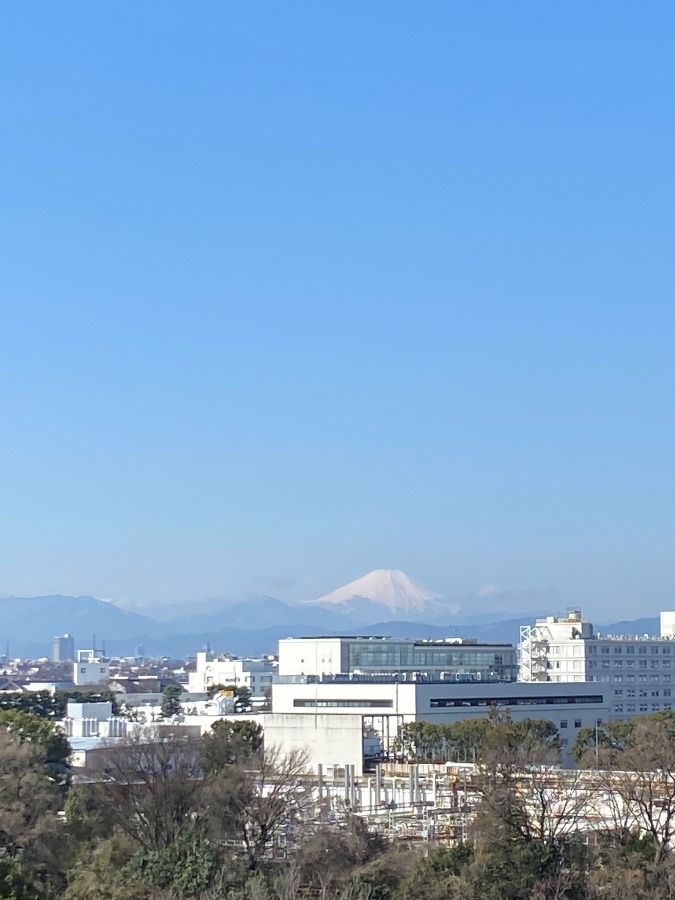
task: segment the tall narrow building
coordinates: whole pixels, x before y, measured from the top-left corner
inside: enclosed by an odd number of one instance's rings
[[[57,662],[75,661],[75,647],[73,635],[67,634],[55,637],[53,641],[53,650],[52,659]]]

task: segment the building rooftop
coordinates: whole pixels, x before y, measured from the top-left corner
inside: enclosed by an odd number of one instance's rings
[[[414,672],[330,674],[314,675],[296,675],[276,676],[274,684],[360,684],[364,683],[383,684],[397,684],[436,683],[440,684],[493,683],[504,683],[504,679],[497,677],[482,677],[468,673],[448,674],[446,678],[436,673]]]
[[[338,640],[345,640],[375,642],[405,643],[423,647],[436,646],[443,647],[455,645],[459,646],[484,647],[513,647],[510,642],[485,642],[472,638],[463,638],[455,637],[422,639],[418,638],[401,638],[384,635],[349,635],[329,634],[327,635],[314,635],[286,638],[287,641]]]

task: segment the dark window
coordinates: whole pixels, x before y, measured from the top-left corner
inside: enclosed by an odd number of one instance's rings
[[[505,697],[501,698],[488,697],[459,699],[451,698],[431,698],[430,703],[430,708],[456,707],[495,706],[504,706],[509,707],[533,705],[562,705],[596,703],[594,704],[603,704],[603,697],[598,695],[559,696],[555,697],[536,695],[514,698]]]
[[[365,698],[362,700],[350,700],[300,699],[294,699],[293,704],[295,708],[390,708],[394,705],[392,700],[374,700]]]

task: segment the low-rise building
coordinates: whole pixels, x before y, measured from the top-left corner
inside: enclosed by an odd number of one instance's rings
[[[361,716],[362,734],[379,734],[384,754],[390,756],[400,725],[418,721],[447,724],[488,715],[493,708],[509,709],[514,720],[529,718],[551,721],[559,731],[563,748],[571,748],[580,729],[602,723],[610,714],[609,693],[597,684],[541,684],[488,682],[460,683],[438,680],[416,681],[374,676],[357,676],[347,679],[336,676],[320,678],[309,676],[281,677],[273,686],[273,725],[276,738],[281,741],[285,720],[292,727],[295,743],[299,743],[305,730],[307,746],[317,747],[314,762],[335,762],[335,753],[326,736],[325,747],[315,732],[327,722],[326,716],[336,716],[336,722],[347,716]],[[344,718],[346,726],[352,721]]]
[[[204,694],[212,687],[220,684],[247,688],[251,693],[252,699],[264,700],[266,692],[271,686],[277,670],[277,662],[270,658],[241,658],[226,656],[218,657],[206,652],[198,652],[196,660],[196,669],[188,675],[188,691],[193,694]]]
[[[93,650],[79,650],[77,659],[73,664],[73,681],[76,686],[99,684],[109,681],[110,669],[108,660],[97,656]]]

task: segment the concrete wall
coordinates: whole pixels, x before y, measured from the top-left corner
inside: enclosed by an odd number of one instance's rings
[[[83,702],[85,703],[71,702],[67,702],[67,717],[76,720],[87,718],[95,718],[99,720],[109,719],[112,715],[112,703],[108,701],[102,701],[98,702]]]
[[[347,670],[343,667],[342,650],[342,642],[340,638],[329,638],[301,639],[288,638],[279,641],[279,666],[278,675],[283,676],[325,674],[339,674]]]
[[[554,723],[559,730],[563,745],[571,747],[580,728],[594,726],[596,721],[610,718],[610,704],[606,695],[608,691],[598,684],[552,683],[477,683],[471,684],[431,683],[389,684],[351,683],[275,684],[273,690],[273,709],[278,719],[278,729],[287,718],[308,715],[324,722],[333,717],[339,721],[357,715],[372,718],[376,728],[387,728],[390,736],[395,735],[398,724],[417,720],[445,724],[488,715],[493,704],[504,710],[509,709],[514,720],[529,718],[548,720]]]
[[[313,772],[317,772],[317,765],[322,764],[325,773],[330,773],[334,767],[342,768],[346,765],[354,765],[357,776],[363,774],[363,740],[362,719],[361,715],[301,714],[280,714],[272,713],[265,716],[264,725],[265,747],[278,745],[285,754],[294,749],[306,749],[309,754],[308,766]]]
[[[392,715],[402,715],[414,718],[416,710],[416,685],[412,683],[403,684],[391,683],[371,683],[349,682],[347,683],[319,683],[315,684],[295,683],[278,683],[273,685],[273,712],[302,714],[310,711],[329,714]]]
[[[661,611],[660,616],[660,633],[661,637],[675,637],[675,611]]]

